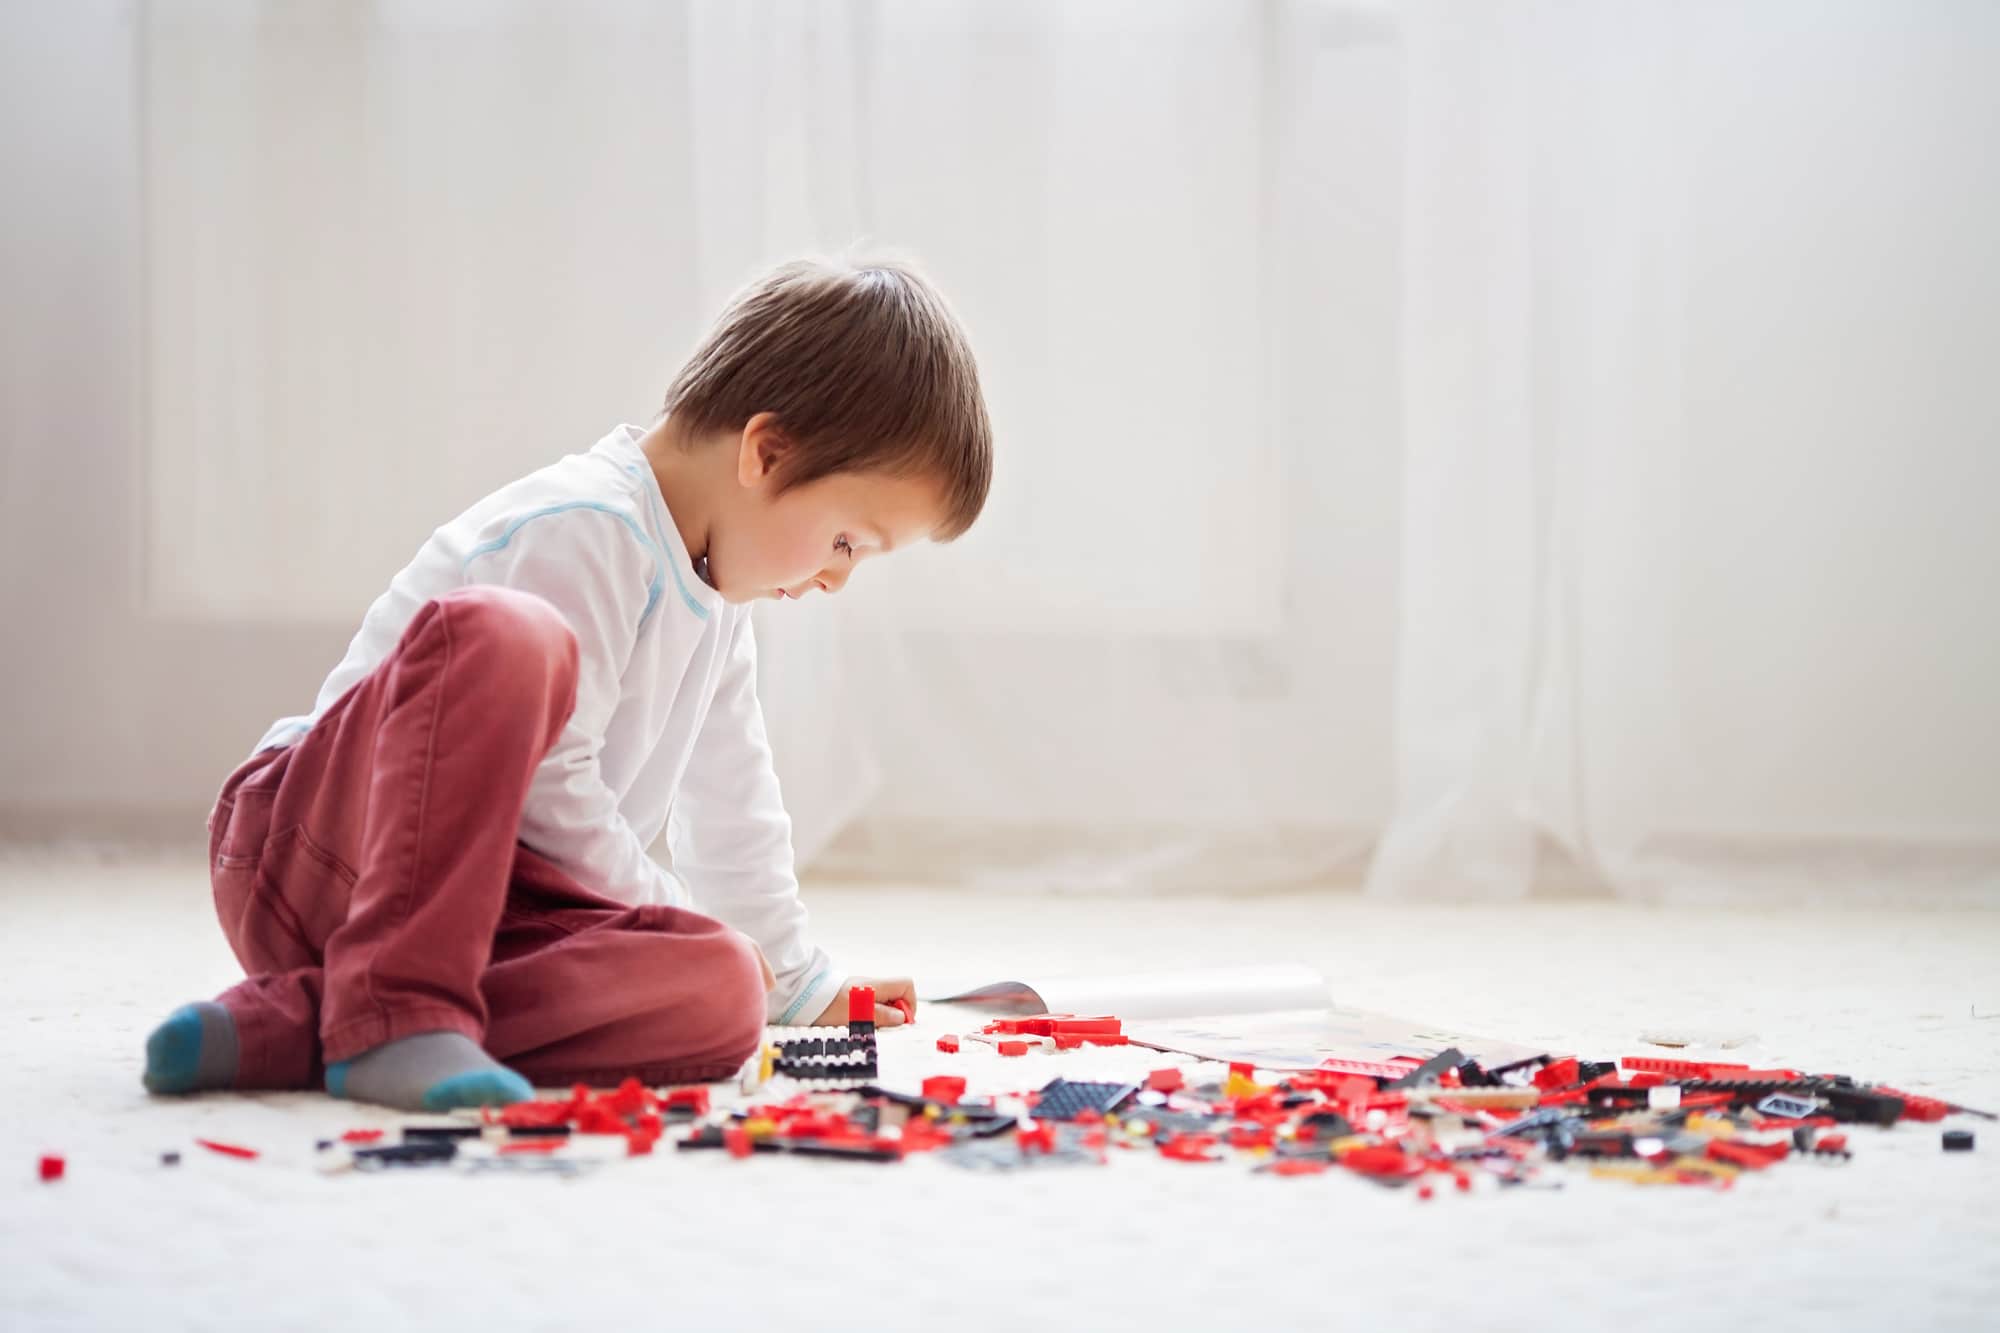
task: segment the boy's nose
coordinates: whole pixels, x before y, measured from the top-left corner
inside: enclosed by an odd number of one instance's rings
[[[840,591],[849,577],[849,570],[843,570],[835,571],[829,570],[818,576],[818,581],[823,585],[826,592],[832,594]]]

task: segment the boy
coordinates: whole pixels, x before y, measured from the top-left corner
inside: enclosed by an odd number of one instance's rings
[[[770,273],[734,299],[674,381],[655,427],[619,427],[593,447],[502,488],[435,532],[374,605],[307,716],[280,720],[225,785],[210,818],[212,883],[221,924],[249,977],[211,1003],[185,1005],[149,1036],[144,1084],[154,1092],[323,1087],[336,1096],[425,1111],[523,1100],[535,1085],[695,1082],[728,1077],[758,1045],[763,1025],[845,1022],[848,981],[875,987],[880,1025],[905,1021],[887,1002],[914,996],[908,978],[845,978],[806,939],[789,838],[757,699],[750,604],[839,591],[859,562],[926,539],[955,539],[978,517],[991,479],[991,433],[969,345],[942,300],[917,273],[898,265],[795,262]],[[671,875],[645,851],[664,827],[674,850]]]

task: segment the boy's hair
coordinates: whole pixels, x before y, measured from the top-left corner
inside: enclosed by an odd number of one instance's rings
[[[945,514],[935,539],[948,542],[969,528],[984,506],[992,476],[991,430],[970,345],[939,293],[912,267],[896,261],[828,261],[807,259],[781,265],[733,298],[671,384],[664,406],[686,440],[717,431],[738,431],[756,413],[773,412],[793,449],[779,477],[782,490],[845,471],[871,471],[934,480],[940,488]]]

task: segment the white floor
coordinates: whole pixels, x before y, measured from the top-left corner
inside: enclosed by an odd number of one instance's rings
[[[142,1034],[175,1002],[208,995],[234,979],[197,864],[100,865],[0,863],[0,1090],[9,1127],[0,1185],[0,1329],[481,1328],[830,1326],[878,1329],[1189,1328],[2000,1328],[2000,1126],[1978,1121],[1975,1153],[1943,1155],[1935,1126],[1860,1133],[1851,1165],[1787,1164],[1724,1193],[1574,1180],[1561,1192],[1446,1194],[1427,1204],[1340,1174],[1288,1180],[1125,1154],[1106,1168],[980,1176],[924,1159],[894,1167],[664,1153],[574,1181],[429,1176],[320,1178],[307,1165],[315,1137],[395,1118],[305,1095],[150,1100],[137,1084]],[[1321,966],[1342,1001],[1607,1057],[1638,1052],[1640,1032],[1758,1036],[1748,1058],[1855,1073],[1987,1108],[2000,1107],[2000,913],[1733,914],[1566,903],[1499,909],[1392,907],[1347,896],[1163,900],[955,899],[909,889],[836,887],[808,894],[826,943],[857,970],[1168,966],[1282,956]],[[884,1038],[884,1079],[909,1086],[940,1065],[995,1088],[1159,1063],[1124,1051],[1016,1059],[936,1054],[928,1024]],[[265,1158],[242,1164],[192,1148],[197,1133],[256,1144]],[[69,1178],[48,1186],[33,1178],[41,1151],[66,1154]]]

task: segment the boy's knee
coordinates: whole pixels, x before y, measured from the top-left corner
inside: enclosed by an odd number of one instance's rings
[[[538,706],[554,717],[549,738],[551,744],[574,703],[579,651],[576,636],[562,614],[545,599],[520,590],[488,585],[473,585],[454,590],[437,599],[439,614],[446,622],[454,648],[483,659],[490,669],[483,673],[490,689],[521,695],[506,711]]]
[[[436,600],[449,621],[454,640],[475,640],[557,665],[575,655],[577,639],[559,610],[543,598],[517,589],[488,585],[472,585],[452,590]]]
[[[714,955],[706,964],[711,979],[708,989],[714,1024],[715,1057],[718,1062],[741,1063],[757,1050],[763,1038],[767,994],[757,950],[749,939],[733,929],[718,930],[710,943]]]

